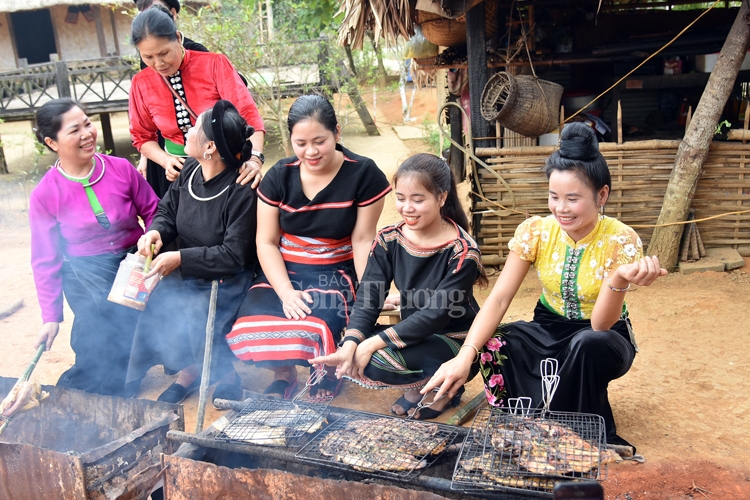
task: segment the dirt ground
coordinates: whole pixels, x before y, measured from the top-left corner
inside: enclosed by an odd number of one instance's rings
[[[643,464],[628,462],[611,466],[603,485],[608,499],[750,499],[750,404],[744,393],[750,390],[750,346],[748,342],[750,318],[750,259],[747,266],[729,273],[671,274],[652,285],[630,291],[627,300],[640,350],[629,373],[610,385],[610,396],[620,435],[634,444],[647,461]],[[15,180],[0,182],[0,227],[3,243],[0,247],[0,309],[23,297],[25,306],[0,322],[0,376],[17,377],[35,353],[31,345],[41,322],[30,266],[30,237],[26,214],[28,186]],[[383,135],[370,139],[352,119],[343,134],[348,148],[374,158],[389,177],[407,154],[427,150],[425,140],[399,140],[390,127],[401,124],[401,104],[396,92],[378,93],[378,123]],[[75,360],[68,344],[72,314],[66,309],[66,320],[52,350],[44,355],[33,377],[43,383],[52,384]],[[334,405],[386,413],[399,394],[396,390],[370,391],[345,383]],[[529,319],[541,289],[532,270],[508,312],[507,320]],[[12,165],[30,153],[23,124],[2,124],[0,130],[4,141],[17,141],[16,147],[7,152],[13,170],[26,169]],[[421,126],[423,116],[435,122],[436,94],[434,88],[417,92],[412,116],[419,117],[414,126]],[[271,381],[270,373],[236,363],[246,389],[260,391]],[[139,397],[154,398],[173,381],[158,367],[150,371]],[[194,431],[197,393],[185,401],[186,431]],[[399,220],[390,197],[381,220],[381,225]],[[127,145],[127,129],[122,127],[124,117],[115,120],[117,144]],[[480,380],[469,382],[463,404],[483,389]],[[209,407],[207,422],[221,415]],[[481,304],[489,290],[476,290]],[[277,146],[270,160],[284,156]],[[489,268],[493,283],[498,270]],[[448,411],[440,420],[446,420],[454,411]],[[50,164],[48,155],[41,160]],[[306,377],[301,368],[298,376]]]

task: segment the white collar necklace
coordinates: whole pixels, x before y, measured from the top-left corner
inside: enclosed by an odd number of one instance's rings
[[[65,177],[71,180],[75,181],[79,181],[83,179],[88,179],[93,173],[96,167],[96,158],[100,161],[102,165],[102,169],[100,175],[96,180],[86,183],[82,183],[84,188],[92,186],[97,183],[103,178],[106,169],[104,158],[99,155],[100,154],[95,153],[92,160],[93,164],[91,171],[86,175],[82,177],[75,177],[70,175],[63,169],[59,158],[55,161],[54,167]]]
[[[194,169],[190,176],[188,180],[188,189],[189,193],[195,200],[204,202],[206,201],[210,201],[217,198],[223,194],[228,190],[231,185],[231,183],[228,185],[221,191],[217,194],[211,197],[203,198],[199,197],[193,192],[192,185],[194,177],[196,173],[201,167],[199,166]]]

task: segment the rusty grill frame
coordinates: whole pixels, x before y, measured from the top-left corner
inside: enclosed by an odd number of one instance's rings
[[[458,429],[448,425],[407,419],[380,414],[356,411],[351,411],[328,426],[305,444],[296,455],[299,460],[331,468],[373,477],[405,482],[414,479],[443,455],[447,448],[451,446],[458,435]],[[360,441],[351,442],[352,433],[350,425],[361,420],[371,421],[384,419],[393,421],[393,427],[403,425],[434,426],[438,429],[432,436],[435,441],[434,445],[428,445],[424,453],[414,454],[398,450],[399,442],[374,442],[367,437],[360,435]],[[357,466],[340,462],[335,455],[329,456],[321,451],[321,443],[335,432],[339,432],[341,437],[328,444],[335,448],[348,449],[355,445],[370,446],[378,449],[378,456],[373,457],[373,464],[391,468],[396,468],[406,461],[401,458],[411,454],[413,465],[400,471],[384,470],[364,465]],[[433,454],[434,450],[442,445],[443,449]]]
[[[299,423],[303,416],[301,412],[294,415],[295,410],[309,410],[314,412],[324,419],[324,426],[328,416],[328,408],[333,398],[324,398],[294,401],[277,398],[248,400],[244,406],[214,438],[219,441],[242,444],[255,444],[262,446],[277,446],[270,442],[275,438],[267,438],[265,444],[262,438],[254,438],[260,429],[250,430],[258,425],[265,425],[273,412],[281,412],[274,416],[274,422],[278,424],[270,427],[285,427],[284,437],[287,441],[286,447],[298,447],[302,445],[311,428],[317,423],[317,419],[303,423]],[[268,412],[268,415],[249,422],[243,422],[241,418],[256,412]],[[242,438],[231,437],[227,434],[227,430],[243,434]],[[247,440],[253,439],[252,443]]]
[[[592,481],[606,478],[606,467],[602,476],[601,451],[605,445],[605,428],[603,418],[592,414],[531,410],[526,415],[514,414],[505,408],[481,409],[475,417],[470,431],[463,442],[454,471],[451,489],[465,491],[488,491],[515,492],[550,498],[555,484],[562,481]],[[515,443],[528,439],[528,434],[522,430],[529,428],[524,425],[517,429],[520,422],[532,422],[536,425],[547,423],[558,424],[574,432],[588,445],[595,446],[600,452],[590,459],[591,469],[586,472],[533,472],[524,468],[518,463],[516,455],[531,454],[532,444],[512,445],[509,451],[506,446],[498,453],[492,442],[493,435],[505,429],[505,439]],[[548,444],[564,457],[583,449],[562,446],[559,437],[547,437]],[[466,470],[461,463],[476,461],[477,469]],[[571,467],[566,459],[561,462]]]

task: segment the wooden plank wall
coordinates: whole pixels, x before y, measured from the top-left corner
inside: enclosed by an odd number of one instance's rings
[[[490,201],[473,195],[474,231],[487,265],[504,263],[508,250],[507,243],[511,239],[518,224],[528,216],[550,214],[547,205],[547,180],[542,170],[545,160],[556,148],[552,146],[513,148],[485,148],[477,150],[478,156],[486,156],[485,162],[510,185],[515,199],[515,211],[501,217],[490,210],[502,210],[497,204],[511,209],[512,203],[511,193],[495,175],[478,165],[479,186],[473,189]],[[640,226],[656,224],[679,142],[680,141],[631,141],[623,144],[601,143],[600,148],[609,165],[612,178],[612,192],[605,209],[606,214],[634,227],[647,247],[654,228]],[[692,203],[696,220],[734,211],[750,210],[750,145],[726,142],[717,142],[712,145]],[[733,215],[698,223],[698,227],[706,247],[750,245],[750,213]]]

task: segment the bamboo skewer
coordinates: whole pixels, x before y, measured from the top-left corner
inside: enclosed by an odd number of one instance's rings
[[[34,357],[31,362],[22,375],[17,381],[14,385],[9,394],[13,392],[19,385],[29,380],[30,377],[45,349],[47,347],[43,342],[39,347]],[[0,424],[0,435],[4,431],[8,424],[10,420],[10,416],[0,415],[4,418],[1,426]]]
[[[1,310],[0,311],[0,319],[11,315],[22,307],[25,301],[21,298],[9,306]]]

